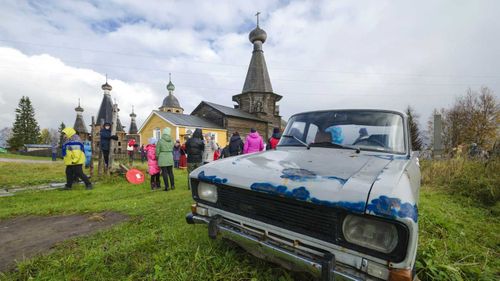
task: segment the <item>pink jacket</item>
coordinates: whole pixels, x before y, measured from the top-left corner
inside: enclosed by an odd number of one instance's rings
[[[259,132],[253,132],[255,133],[250,133],[247,137],[245,141],[243,152],[244,154],[257,152],[265,150],[264,149],[264,145],[262,137],[257,133]]]
[[[156,145],[152,144],[148,144],[145,149],[146,151],[148,166],[148,172],[150,175],[154,175],[159,173],[160,171],[160,167],[159,169],[158,162],[156,156]]]

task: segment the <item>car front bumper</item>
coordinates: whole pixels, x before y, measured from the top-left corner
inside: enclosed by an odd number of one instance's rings
[[[257,257],[280,265],[291,270],[304,272],[308,272],[321,280],[344,280],[351,281],[380,280],[369,276],[351,267],[335,262],[335,257],[331,255],[314,259],[304,256],[283,247],[276,243],[270,239],[262,239],[262,237],[256,237],[248,233],[243,230],[228,224],[224,224],[222,218],[207,217],[194,214],[188,213],[186,217],[187,224],[207,224],[208,228],[209,236],[214,239],[218,237],[224,238],[233,241],[250,253]]]

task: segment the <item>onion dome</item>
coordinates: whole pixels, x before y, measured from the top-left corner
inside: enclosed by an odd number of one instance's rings
[[[253,43],[256,41],[260,41],[263,43],[266,41],[267,37],[267,33],[262,29],[258,26],[255,29],[250,32],[249,37],[250,42]]]
[[[76,112],[84,112],[84,110],[80,105],[80,99],[78,105],[75,109]]]
[[[170,80],[166,87],[169,92],[171,92],[175,90],[175,86],[174,85]]]
[[[170,94],[163,100],[162,107],[167,107],[180,108],[180,105],[178,100],[174,95]]]
[[[106,90],[110,91],[112,90],[112,86],[106,82],[107,83],[103,84],[101,88],[103,89],[101,90]]]

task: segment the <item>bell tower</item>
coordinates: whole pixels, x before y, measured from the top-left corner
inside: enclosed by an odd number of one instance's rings
[[[268,136],[272,134],[273,127],[281,128],[281,117],[279,114],[279,105],[276,104],[283,96],[274,93],[272,87],[266,63],[262,46],[267,38],[267,34],[259,25],[259,17],[260,13],[256,13],[257,23],[256,28],[251,31],[248,38],[253,45],[253,50],[244,85],[241,94],[235,95],[231,99],[238,104],[234,107],[254,115],[259,118],[268,122]]]

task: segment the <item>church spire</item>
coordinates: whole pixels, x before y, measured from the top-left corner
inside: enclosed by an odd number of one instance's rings
[[[242,93],[255,92],[268,93],[272,93],[273,91],[262,48],[263,43],[267,40],[267,34],[264,30],[259,27],[259,18],[260,12],[256,13],[257,20],[257,24],[256,28],[251,31],[249,35],[249,39],[253,46],[253,51],[247,74],[243,88]]]
[[[83,114],[84,110],[81,106],[80,103],[80,99],[78,99],[78,105],[75,109],[76,113],[76,118],[73,127],[79,134],[88,134],[88,131],[86,127],[85,123],[83,119]]]
[[[137,116],[134,112],[134,106],[132,106],[132,112],[129,116],[131,117],[131,121],[129,129],[129,134],[137,134],[138,132],[138,130],[136,122],[136,116]]]

